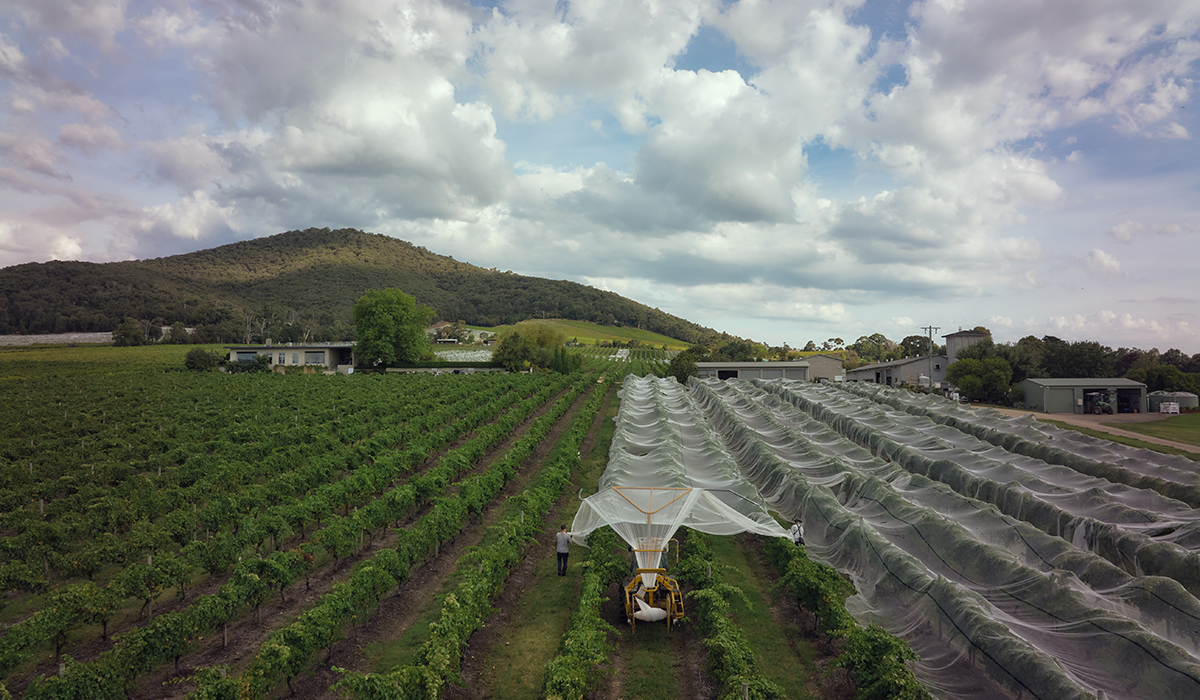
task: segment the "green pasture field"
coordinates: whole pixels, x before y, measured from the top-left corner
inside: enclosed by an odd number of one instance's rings
[[[1176,416],[1159,421],[1140,423],[1104,424],[1128,431],[1135,432],[1154,437],[1183,443],[1200,447],[1200,411]]]
[[[223,345],[152,345],[120,348],[107,344],[81,344],[72,346],[62,345],[0,346],[0,382],[27,380],[42,373],[63,372],[69,373],[78,372],[82,373],[97,372],[107,375],[151,371],[185,371],[184,358],[191,349],[198,347],[208,350],[224,351]]]
[[[1038,420],[1065,429],[1073,430],[1090,436],[1108,440],[1132,447],[1151,450],[1166,454],[1179,455],[1193,460],[1200,461],[1200,452],[1182,450],[1157,443],[1150,442],[1098,430],[1091,429],[1055,420],[1039,417]],[[1124,430],[1131,430],[1131,426],[1144,424],[1121,424],[1117,426]]]

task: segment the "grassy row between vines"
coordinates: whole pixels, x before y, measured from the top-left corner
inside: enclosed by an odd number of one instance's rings
[[[581,598],[592,598],[588,590],[591,567],[587,562],[598,552],[593,546],[581,563],[577,558],[578,550],[570,557],[567,577],[557,577],[552,547],[546,547],[538,556],[531,575],[523,584],[502,619],[497,619],[496,624],[503,629],[504,644],[496,643],[472,651],[486,678],[479,692],[499,698],[534,698],[544,696],[548,675],[556,668],[551,662],[561,653],[572,634],[571,630],[579,610]],[[581,454],[581,465],[573,476],[573,483],[581,489],[567,495],[550,520],[554,525],[570,523],[585,493],[594,491],[599,477],[607,465],[608,451],[615,426],[613,419],[618,402],[614,388],[609,388],[605,402],[595,422],[590,449]],[[589,682],[599,675],[599,668],[578,666],[579,675],[589,675]]]
[[[317,652],[328,649],[340,638],[345,627],[363,622],[386,594],[408,578],[412,568],[438,546],[456,537],[471,516],[480,513],[516,473],[518,465],[535,450],[538,443],[569,407],[588,382],[576,381],[574,390],[559,399],[549,413],[540,418],[503,458],[496,461],[484,473],[460,482],[457,494],[439,497],[435,508],[410,528],[400,531],[401,537],[395,549],[385,549],[372,559],[358,564],[348,583],[338,584],[314,607],[306,611],[293,623],[273,632],[239,680],[205,673],[194,697],[206,697],[231,684],[237,686],[240,697],[248,699],[265,697],[283,680],[291,687],[292,678],[306,669]],[[496,563],[480,561],[480,570]]]
[[[677,566],[678,577],[693,587],[688,597],[691,607],[688,617],[695,623],[709,652],[711,665],[718,684],[719,698],[739,697],[754,700],[780,700],[784,697],[783,689],[764,674],[744,632],[732,619],[730,600],[734,598],[745,600],[745,594],[739,589],[722,581],[721,566],[714,566],[717,558],[709,544],[709,536],[694,530],[687,530],[684,536],[687,544],[686,553]]]
[[[803,546],[798,546],[785,539],[775,539],[766,545],[766,556],[782,575],[781,585],[793,596],[802,607],[816,614],[818,626],[822,632],[845,639],[845,650],[833,665],[847,669],[856,688],[858,700],[933,700],[928,692],[916,678],[909,664],[919,658],[904,642],[874,623],[865,628],[858,626],[845,607],[845,600],[854,593],[853,587],[833,567],[809,560]]]
[[[551,452],[532,485],[515,498],[520,506],[519,515],[509,517],[493,529],[499,536],[472,554],[472,563],[479,562],[478,571],[467,570],[455,590],[445,597],[438,621],[432,624],[430,637],[417,652],[415,663],[384,673],[359,673],[338,669],[344,675],[336,686],[363,700],[402,700],[438,697],[445,684],[458,678],[462,650],[473,633],[480,628],[491,611],[490,601],[500,591],[509,571],[518,560],[527,544],[542,528],[541,521],[567,485],[571,474],[580,462],[579,449],[604,396],[606,385],[602,385],[594,391]]]
[[[619,540],[611,528],[605,527],[591,533],[588,538],[589,554],[583,565],[582,589],[579,602],[559,645],[559,652],[546,666],[542,695],[549,700],[581,700],[594,683],[600,666],[608,662],[607,634],[615,629],[601,617],[600,611],[604,592],[614,581],[619,581],[628,569],[628,562],[613,552]]]

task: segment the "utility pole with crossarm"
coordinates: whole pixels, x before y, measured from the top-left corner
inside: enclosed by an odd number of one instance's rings
[[[933,347],[932,334],[941,328],[939,327],[928,326],[930,327],[922,327],[922,330],[926,330],[929,336],[929,389],[932,393],[933,387]]]

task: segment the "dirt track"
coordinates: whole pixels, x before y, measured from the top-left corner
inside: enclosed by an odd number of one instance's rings
[[[1031,415],[1040,420],[1052,420],[1111,434],[1166,446],[1200,455],[1200,447],[1184,443],[1159,438],[1116,427],[1112,424],[1143,423],[1164,420],[1170,416],[1166,414],[1148,413],[1102,415],[1082,414],[1049,414],[1035,411],[993,407],[997,411],[1008,416],[1018,416]]]

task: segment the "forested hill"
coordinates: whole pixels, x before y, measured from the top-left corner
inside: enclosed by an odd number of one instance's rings
[[[108,263],[64,262],[30,263],[0,269],[0,334],[108,331],[127,318],[225,329],[219,336],[252,323],[250,317],[264,312],[335,335],[348,330],[353,302],[366,290],[396,286],[435,310],[439,318],[492,327],[532,318],[562,318],[645,329],[690,342],[715,341],[722,334],[620,296],[572,282],[541,279],[473,266],[390,237],[353,230],[308,229],[157,259]]]

